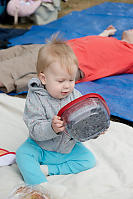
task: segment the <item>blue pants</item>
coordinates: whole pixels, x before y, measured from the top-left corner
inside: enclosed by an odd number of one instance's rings
[[[66,154],[50,151],[45,150],[40,147],[39,146],[36,142],[29,138],[19,147],[19,148],[16,152],[16,161],[22,175],[26,184],[32,185],[36,185],[45,182],[47,182],[47,180],[40,168],[40,165],[47,165],[48,169],[49,175],[60,175],[78,173],[82,171],[87,170],[95,166],[96,162],[94,157],[92,153],[81,143],[76,143],[76,144],[70,153]]]

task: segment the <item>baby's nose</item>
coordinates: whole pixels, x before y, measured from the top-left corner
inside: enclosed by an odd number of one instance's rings
[[[69,88],[70,86],[69,82],[66,81],[64,85],[64,88]]]

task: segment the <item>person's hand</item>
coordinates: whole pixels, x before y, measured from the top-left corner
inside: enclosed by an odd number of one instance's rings
[[[52,126],[53,130],[57,133],[61,132],[65,130],[65,127],[63,126],[63,122],[60,117],[55,115],[52,120]]]
[[[106,133],[107,132],[105,131],[100,134],[101,135]]]

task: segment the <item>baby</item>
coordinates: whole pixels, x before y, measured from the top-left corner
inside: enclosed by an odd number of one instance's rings
[[[96,164],[95,158],[91,151],[80,142],[78,142],[63,132],[65,128],[62,120],[57,114],[60,109],[71,101],[81,96],[80,92],[75,89],[75,79],[78,68],[78,61],[72,49],[63,41],[54,36],[50,41],[39,50],[37,65],[37,70],[38,78],[31,79],[29,83],[29,88],[24,111],[24,120],[29,130],[29,137],[19,148],[16,152],[16,161],[22,175],[27,186],[28,185],[37,185],[41,186],[46,194],[50,199],[63,198],[66,194],[66,189],[62,186],[49,183],[46,176],[51,175],[59,175],[74,174],[93,168]]]

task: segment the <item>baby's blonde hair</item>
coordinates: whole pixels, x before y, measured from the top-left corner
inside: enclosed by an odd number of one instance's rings
[[[58,37],[58,33],[54,35],[53,34],[50,40],[48,41],[47,42],[44,46],[40,48],[38,55],[37,66],[36,68],[38,76],[41,72],[43,73],[51,64],[55,62],[59,62],[61,67],[64,67],[68,72],[70,75],[73,71],[73,66],[76,65],[78,69],[78,61],[76,56],[73,51],[71,47],[67,45],[67,43],[59,38]]]

